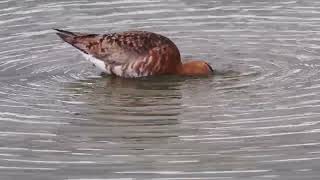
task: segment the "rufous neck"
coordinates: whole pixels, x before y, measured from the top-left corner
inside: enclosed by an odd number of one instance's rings
[[[196,75],[194,76],[203,75],[208,75],[212,73],[207,63],[203,61],[192,61],[184,63],[180,65],[179,65],[177,69],[177,73],[180,75],[184,75],[188,76],[189,75],[191,76]]]

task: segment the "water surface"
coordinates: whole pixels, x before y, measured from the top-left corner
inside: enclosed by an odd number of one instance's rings
[[[175,180],[186,179],[285,180],[318,179],[320,175],[320,112],[320,77],[319,70],[320,45],[320,2],[314,0],[252,1],[246,0],[232,1],[132,0],[96,1],[73,0],[69,1],[7,0],[0,3],[0,179],[68,179],[72,180],[115,179],[138,179]],[[50,28],[63,28],[67,30],[101,33],[135,29],[157,32],[169,37],[178,45],[184,58],[206,59],[221,75],[204,78],[161,77],[138,79],[123,79],[97,76],[97,71],[72,48],[61,41]]]

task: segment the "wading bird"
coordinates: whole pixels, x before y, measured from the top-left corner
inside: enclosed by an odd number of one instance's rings
[[[55,29],[60,38],[77,49],[102,72],[106,74],[114,75],[127,78],[134,77],[140,77],[160,75],[171,75],[194,76],[205,76],[213,74],[213,69],[209,64],[204,61],[196,60],[185,62],[186,63],[181,62],[180,52],[175,44],[168,38],[155,33],[143,31],[131,31],[106,34],[93,34],[73,32],[57,29]]]

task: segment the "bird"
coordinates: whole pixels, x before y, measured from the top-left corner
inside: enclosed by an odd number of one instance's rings
[[[200,60],[192,60],[183,63],[181,60],[181,56],[179,50],[173,41],[162,35],[156,33],[145,31],[128,31],[112,33],[100,34],[73,32],[60,29],[54,29],[60,38],[81,52],[84,57],[91,62],[104,74],[117,76],[125,78],[136,78],[149,76],[166,75],[195,76],[208,76],[213,74],[214,70],[207,62]]]

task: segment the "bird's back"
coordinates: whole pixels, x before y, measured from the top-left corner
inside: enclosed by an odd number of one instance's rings
[[[137,77],[153,75],[166,74],[174,73],[176,69],[181,63],[179,50],[171,40],[161,35],[154,33],[143,31],[130,31],[118,33],[104,34],[101,35],[97,34],[91,34],[70,32],[62,30],[58,30],[58,35],[65,41],[83,52],[86,57],[94,63],[97,62],[98,66],[105,65],[105,72],[108,74],[113,74],[125,77]]]

